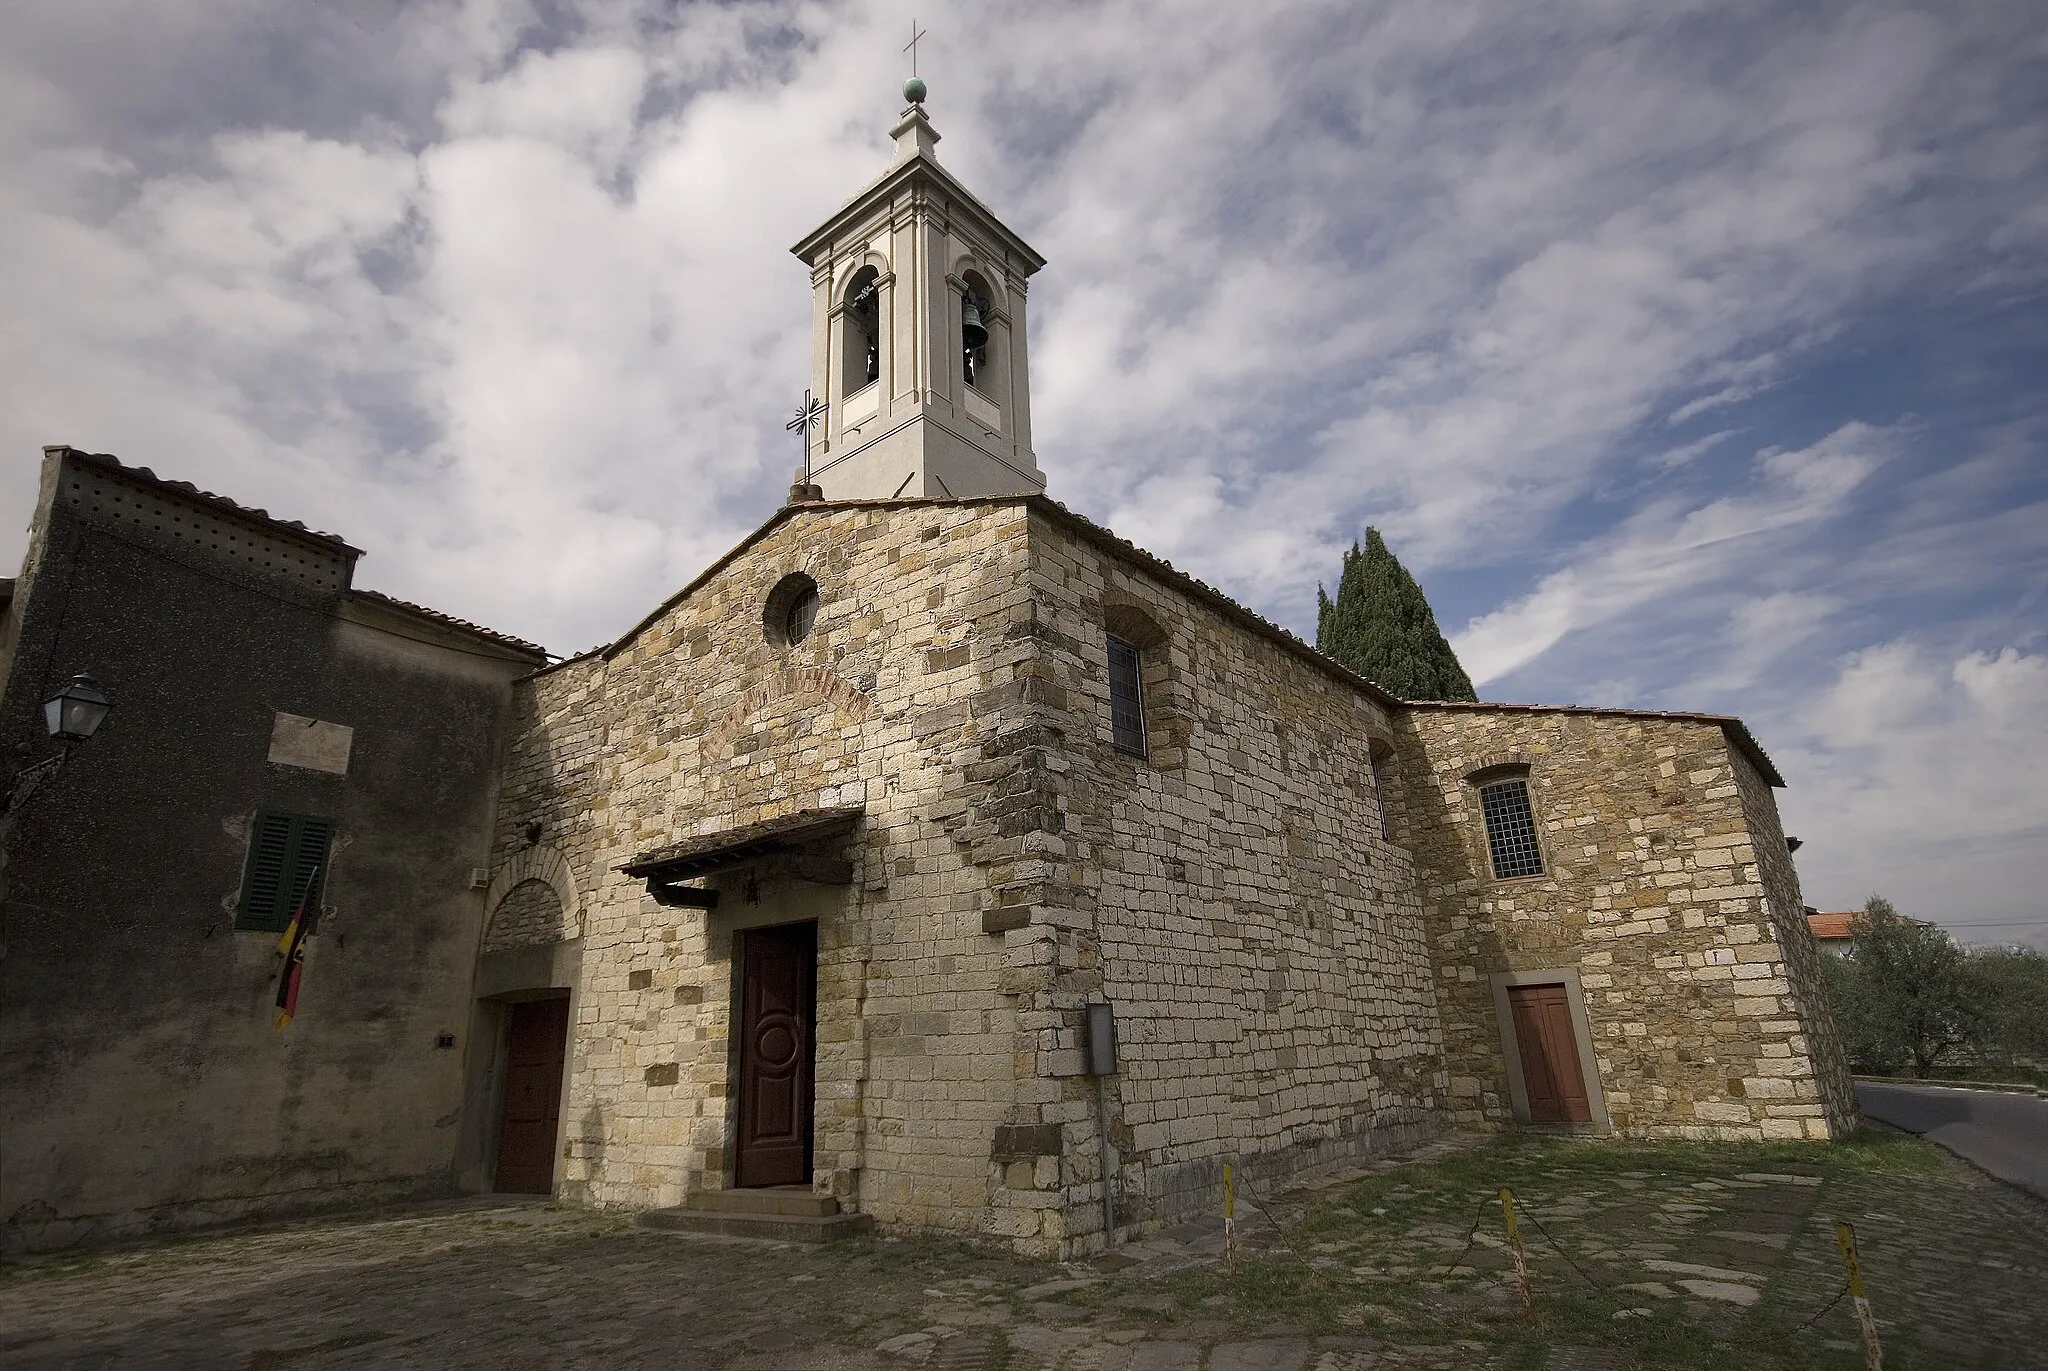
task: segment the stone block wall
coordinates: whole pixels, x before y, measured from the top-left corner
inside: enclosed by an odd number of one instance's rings
[[[1513,1123],[1503,1036],[1490,983],[1493,973],[1571,968],[1583,989],[1601,1086],[1615,1130],[1643,1135],[1826,1139],[1846,1125],[1839,1049],[1813,996],[1810,944],[1783,921],[1801,908],[1768,789],[1719,723],[1613,712],[1415,706],[1400,714],[1398,762],[1388,779],[1395,840],[1417,856],[1434,954],[1452,1102],[1460,1126],[1504,1126]],[[1473,772],[1525,766],[1545,867],[1541,876],[1499,881],[1493,876]]]
[[[560,1193],[594,1204],[665,1205],[729,1182],[735,936],[748,926],[810,918],[819,921],[816,1185],[892,1224],[977,1233],[1005,1226],[991,1218],[990,1139],[1008,1119],[1016,1078],[1015,1026],[996,985],[1006,968],[1003,940],[984,929],[1030,875],[1003,780],[1025,769],[1036,706],[1030,701],[1026,516],[1016,503],[876,502],[799,507],[776,519],[612,650],[536,677],[501,808],[500,857],[516,856],[536,819],[564,853],[583,899],[583,949]],[[852,841],[853,885],[818,885],[778,862],[720,877],[718,910],[663,909],[616,867],[668,842],[808,809],[856,803],[867,813]],[[810,575],[822,593],[816,628],[796,647],[777,646],[763,627],[763,606],[775,584],[794,571]]]
[[[1767,1046],[1766,1052],[1790,1072],[1810,1071],[1818,1098],[1766,1109],[1778,1121],[1765,1123],[1765,1136],[1792,1136],[1785,1120],[1800,1119],[1802,1133],[1811,1136],[1809,1107],[1817,1105],[1832,1137],[1854,1130],[1860,1119],[1846,1057],[1834,1023],[1820,960],[1822,955],[1804,914],[1804,903],[1791,853],[1786,846],[1780,815],[1768,781],[1740,750],[1731,749],[1731,762],[1745,818],[1754,839],[1753,846],[1776,941],[1781,951],[1787,1002],[1796,1012],[1804,1031]]]
[[[1039,1232],[1066,1254],[1102,1245],[1101,1166],[1093,1079],[1080,1074],[1083,1005],[1106,998],[1118,1014],[1121,1069],[1107,1081],[1119,1228],[1126,1233],[1218,1207],[1221,1163],[1233,1160],[1251,1182],[1277,1182],[1333,1160],[1437,1129],[1444,1083],[1435,996],[1412,862],[1381,834],[1370,752],[1393,738],[1389,715],[1361,688],[1138,559],[1042,510],[1034,519],[1032,557],[1041,694],[1057,769],[1045,784],[1047,883],[1029,924],[1007,932],[1022,1040],[1017,1135],[1039,1139],[1029,1167],[1017,1146],[995,1148],[998,1177],[1007,1192],[1059,1193],[1064,1212],[1046,1216]],[[1111,746],[1106,639],[1111,630],[1140,647],[1148,738],[1142,759]]]

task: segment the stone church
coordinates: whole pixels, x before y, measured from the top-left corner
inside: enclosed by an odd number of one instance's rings
[[[1740,720],[1696,713],[1400,701],[1188,575],[1048,499],[1031,441],[1026,288],[1044,261],[937,161],[937,135],[916,98],[897,123],[892,165],[795,246],[813,285],[813,388],[826,405],[788,503],[723,558],[609,646],[537,671],[515,684],[481,924],[462,1176],[581,1203],[672,1210],[679,1226],[776,1216],[826,1232],[855,1222],[996,1238],[1031,1254],[1071,1256],[1218,1205],[1224,1163],[1268,1182],[1452,1128],[1522,1127],[1659,1136],[1827,1140],[1854,1125],[1854,1106],[1773,794],[1784,781]]]
[[[99,454],[49,447],[22,575],[0,582],[0,744],[18,768],[0,834],[0,1249],[51,1248],[315,1207],[493,1190],[640,1209],[656,1224],[816,1238],[874,1224],[991,1239],[1037,1256],[1073,1256],[1219,1205],[1223,1165],[1265,1184],[1454,1128],[1828,1140],[1856,1120],[1773,790],[1784,782],[1741,721],[1702,714],[1400,701],[1230,599],[1046,497],[1031,434],[1026,287],[1043,260],[943,169],[922,103],[912,99],[887,170],[794,247],[813,285],[813,389],[825,406],[786,506],[617,641],[574,659],[355,585],[359,551],[342,540]],[[99,737],[61,750],[43,723],[50,693],[88,673],[116,704]]]

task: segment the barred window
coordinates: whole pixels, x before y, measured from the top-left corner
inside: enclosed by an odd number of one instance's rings
[[[1484,785],[1480,793],[1494,873],[1500,879],[1539,875],[1543,872],[1526,778],[1514,777]]]
[[[1117,749],[1141,757],[1147,755],[1146,736],[1142,695],[1140,650],[1134,645],[1114,635],[1107,638],[1111,713],[1112,742]]]

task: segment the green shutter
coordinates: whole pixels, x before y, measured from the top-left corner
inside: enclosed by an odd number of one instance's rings
[[[283,931],[310,881],[313,885],[312,904],[317,910],[326,875],[325,868],[333,827],[330,821],[312,816],[260,811],[254,825],[236,920],[236,928],[260,931]]]

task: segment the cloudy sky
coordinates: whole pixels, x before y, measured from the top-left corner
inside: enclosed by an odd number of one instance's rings
[[[1738,712],[1791,780],[1782,800],[1811,904],[1846,909],[1876,891],[1977,941],[2048,936],[2048,8],[2033,0],[1850,3],[1387,0],[1257,6],[1229,0],[916,4],[941,158],[1050,260],[1033,285],[1034,423],[1051,493],[1312,638],[1315,586],[1371,523],[1420,576],[1484,698]],[[30,0],[11,7],[0,85],[0,563],[19,559],[40,444],[68,441],[338,532],[369,551],[358,582],[572,651],[613,636],[775,508],[796,458],[779,423],[807,380],[808,281],[786,248],[885,164],[910,5],[638,0]]]

